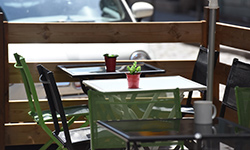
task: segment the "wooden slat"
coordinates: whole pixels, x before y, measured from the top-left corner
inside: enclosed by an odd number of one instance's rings
[[[165,74],[154,74],[157,75],[181,75],[185,77],[191,78],[192,73],[194,64],[194,61],[173,61],[155,60],[145,60],[147,61],[142,61],[144,62],[152,65],[159,68],[167,70]],[[58,62],[52,63],[40,63],[43,65],[54,73],[56,81],[58,82],[75,81],[79,81],[79,79],[73,79],[71,78],[58,68],[56,66],[60,64],[75,64],[88,63],[92,63],[101,62],[99,61],[94,61],[92,62],[80,62],[56,63]],[[13,67],[14,63],[9,63],[9,73],[10,83],[22,83],[21,75],[19,70]],[[39,76],[38,72],[36,68],[37,64],[40,64],[38,63],[27,63],[33,77],[34,82],[39,82],[38,78]],[[127,61],[117,61],[120,62],[129,62]]]
[[[10,100],[9,105],[9,121],[12,122],[31,122],[33,121],[31,117],[28,114],[28,113],[30,110],[27,100]],[[87,98],[83,98],[81,99],[75,99],[67,100],[63,100],[63,103],[64,107],[70,106],[74,106],[79,105],[86,104],[88,103],[88,99]],[[42,110],[49,110],[49,106],[47,100],[40,100],[40,105]]]
[[[229,73],[231,66],[221,63],[217,63],[215,69],[215,75],[214,79],[218,81],[220,83],[225,85],[227,81],[227,77]]]
[[[27,100],[10,100],[10,104],[9,118],[10,122],[14,123],[17,122],[33,122],[32,118],[28,115],[29,110],[30,111],[29,107],[28,102]],[[63,103],[64,107],[71,106],[79,105],[84,104],[88,104],[88,98],[81,98],[83,99],[78,100],[80,99],[63,100]],[[40,105],[42,110],[48,110],[49,108],[47,100],[40,100]],[[186,103],[186,99],[185,98],[182,100],[182,104],[184,104]],[[201,98],[196,98],[197,100]]]
[[[196,43],[201,43],[202,37],[202,25],[201,21],[194,21],[192,22],[153,22],[131,23],[121,22],[123,23],[44,23],[46,24],[38,23],[6,23],[9,29],[9,43],[142,43],[147,42],[151,43],[160,42],[173,42]]]
[[[41,82],[38,80],[39,74],[36,67],[37,67],[38,64],[41,64],[45,66],[45,67],[53,72],[56,80],[57,82],[66,81],[79,81],[79,79],[73,79],[71,78],[65,73],[58,68],[57,69],[57,65],[62,65],[69,64],[67,65],[74,64],[79,64],[86,63],[84,64],[91,63],[100,63],[100,62],[104,63],[104,61],[93,61],[87,62],[88,61],[84,62],[51,62],[53,63],[46,62],[38,63],[40,62],[34,63],[27,63],[28,66],[33,78],[34,82]],[[14,63],[9,63],[9,73],[10,83],[22,83],[22,80],[21,75],[19,69],[17,69],[14,67]]]
[[[220,44],[236,48],[243,49],[249,51],[250,51],[249,40],[250,42],[250,28],[243,27],[239,26],[232,25],[221,23],[217,23],[216,26],[216,38],[217,40]]]
[[[35,123],[13,123],[11,124],[5,124],[5,132],[6,132],[5,136],[5,140],[4,142],[6,146],[15,145],[23,145],[38,144],[42,144],[46,143],[49,139],[49,137],[41,127]],[[73,124],[71,127],[72,128],[80,127],[84,121],[80,121]],[[51,130],[54,130],[53,124],[51,123],[46,123]]]

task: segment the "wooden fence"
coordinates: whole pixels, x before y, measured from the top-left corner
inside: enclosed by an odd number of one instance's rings
[[[34,124],[28,114],[28,106],[27,101],[17,101],[9,100],[8,96],[9,92],[9,83],[21,83],[21,76],[18,70],[13,67],[13,63],[8,63],[8,44],[13,43],[151,43],[172,42],[197,43],[207,47],[207,37],[208,25],[206,20],[202,21],[182,22],[154,22],[132,23],[13,23],[3,22],[3,16],[0,14],[0,30],[1,34],[0,39],[0,84],[0,142],[0,150],[4,150],[4,146],[13,145],[41,144],[47,141],[48,137],[38,125]],[[246,51],[250,50],[248,43],[250,36],[250,29],[223,24],[218,22],[216,26],[216,49],[219,50],[219,44],[245,49]],[[194,61],[179,61],[157,60],[146,60],[147,63],[166,70],[165,75],[181,75],[188,78],[191,78]],[[57,82],[66,81],[74,81],[56,67],[58,64],[83,63],[97,63],[94,61],[85,61],[81,62],[64,62],[58,63],[52,62],[40,63],[42,62],[28,63],[32,75],[35,82],[38,82],[38,73],[36,69],[36,64],[42,64],[55,73],[55,77]],[[220,109],[219,92],[219,84],[225,84],[229,72],[230,66],[222,63],[218,63],[215,68],[214,87],[214,102],[218,110]],[[69,106],[77,104],[87,103],[87,99],[81,99],[79,100],[65,100],[65,105]],[[229,119],[236,117],[233,121],[237,121],[237,114],[233,111],[226,114]],[[42,108],[48,108],[46,100],[41,102]]]

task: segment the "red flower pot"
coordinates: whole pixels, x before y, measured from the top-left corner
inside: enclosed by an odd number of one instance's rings
[[[139,88],[139,85],[140,73],[135,74],[133,75],[129,73],[126,73],[126,75],[128,83],[128,88]]]
[[[116,57],[111,57],[105,56],[105,60],[106,70],[108,72],[115,72],[116,68]]]

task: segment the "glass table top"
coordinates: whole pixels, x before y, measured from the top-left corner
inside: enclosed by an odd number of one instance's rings
[[[147,141],[170,140],[193,139],[200,139],[223,138],[250,138],[250,130],[239,125],[229,121],[222,118],[217,118],[213,120],[213,124],[205,125],[195,124],[193,119],[175,119],[153,120],[132,120],[110,121],[98,121],[98,123],[114,133],[127,141]]]
[[[116,71],[114,72],[108,72],[107,73],[106,68],[104,63],[86,64],[81,64],[63,65],[58,65],[58,68],[67,73],[70,77],[75,78],[89,78],[99,76],[105,76],[109,75],[116,76],[120,76],[125,77],[125,73],[129,71],[127,71],[127,66],[130,65],[132,65],[133,64],[128,62],[126,63],[116,63]],[[165,70],[161,69],[146,63],[140,62],[137,64],[141,66],[141,71],[142,75],[147,74],[165,73]]]

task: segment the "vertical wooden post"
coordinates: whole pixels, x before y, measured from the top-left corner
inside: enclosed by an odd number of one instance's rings
[[[213,93],[213,98],[215,102],[215,105],[217,105],[217,110],[220,110],[220,104],[221,104],[219,100],[219,92],[220,94],[219,90],[220,92],[219,86],[220,82],[218,77],[216,77],[216,73],[215,73],[214,77],[215,75],[214,79],[218,79],[216,80],[214,80]],[[220,43],[218,37],[218,32],[214,33],[216,34],[215,37],[215,50],[220,51]],[[215,11],[217,12],[216,17],[216,22],[220,21],[219,20],[219,8]],[[217,65],[220,61],[220,56],[217,61]]]
[[[208,32],[209,26],[208,28],[209,20],[209,12],[208,8],[204,7],[204,16],[205,22],[203,24],[203,28],[202,39],[203,37],[201,45],[205,47],[208,47]]]
[[[4,14],[0,13],[0,150],[4,150],[5,148],[5,131],[4,127],[5,121],[5,84],[5,65],[4,42],[4,30],[3,19],[3,15]]]

